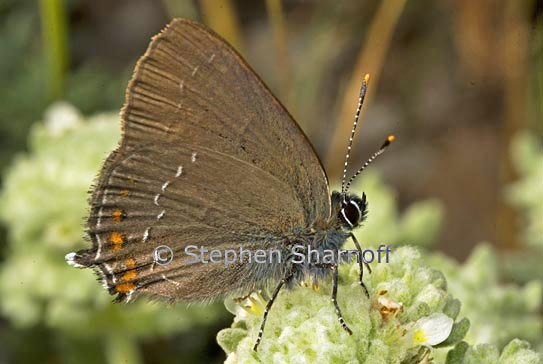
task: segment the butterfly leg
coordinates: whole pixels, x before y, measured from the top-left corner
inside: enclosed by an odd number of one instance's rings
[[[343,317],[340,310],[337,300],[338,277],[338,265],[332,265],[331,267],[333,274],[333,283],[332,294],[331,299],[335,307],[336,315],[337,313],[338,320],[343,329],[350,335],[352,335],[352,333],[351,329],[347,326]]]
[[[277,296],[284,284],[285,284],[292,279],[293,275],[290,271],[278,284],[273,292],[273,293],[265,308],[263,318],[261,324],[256,342],[253,348],[253,351],[257,351],[257,349],[261,341],[267,318],[269,312]]]
[[[338,271],[338,264],[332,264],[320,263],[315,265],[318,267],[332,270],[333,276],[333,286],[332,290],[331,301],[333,302],[338,320],[343,329],[350,335],[352,335],[352,330],[347,326],[343,317],[337,301],[338,279],[339,276]]]
[[[371,273],[371,269],[369,265],[364,261],[363,257],[363,253],[361,247],[354,234],[351,233],[350,235],[357,249],[359,255],[358,260],[360,274],[359,272],[359,282],[362,287],[364,290],[367,297],[369,298],[369,292],[367,288],[363,282],[363,266],[365,265],[369,272],[370,273]]]

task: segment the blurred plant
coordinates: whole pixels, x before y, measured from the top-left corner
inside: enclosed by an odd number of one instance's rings
[[[91,113],[100,110],[118,109],[122,103],[126,84],[132,71],[132,65],[128,66],[125,71],[111,70],[93,60],[67,68],[69,55],[66,54],[65,43],[68,36],[62,17],[63,12],[70,12],[78,3],[70,0],[63,5],[56,1],[42,1],[41,18],[38,3],[33,0],[20,0],[18,1],[0,1],[0,15],[3,19],[0,23],[0,68],[0,99],[2,103],[0,110],[0,169],[4,170],[11,160],[16,151],[23,149],[30,125],[39,118],[53,97],[57,97],[65,90],[64,98],[75,105],[84,113]],[[41,37],[35,35],[40,34],[42,25],[46,28]],[[39,42],[46,39],[47,43]]]
[[[520,212],[522,222],[521,231],[521,239],[524,246],[524,250],[509,253],[503,257],[507,277],[519,282],[526,282],[535,277],[543,277],[543,266],[541,262],[543,255],[543,205],[540,201],[543,201],[543,144],[534,134],[524,130],[516,136],[512,145],[511,150],[514,164],[521,178],[505,191],[508,202]]]
[[[533,134],[527,131],[523,131],[516,136],[512,143],[511,150],[514,164],[520,176],[519,181],[513,184],[506,192],[506,196],[510,204],[516,207],[520,211],[524,221],[522,235],[523,242],[529,247],[535,249],[540,253],[543,253],[543,203],[543,163],[543,143]]]
[[[360,177],[359,181],[353,185],[352,190],[360,193],[364,191],[368,197],[369,213],[363,227],[354,232],[363,246],[374,247],[382,243],[396,245],[415,245],[426,248],[431,248],[436,241],[437,236],[441,229],[444,215],[442,204],[438,200],[430,199],[414,203],[401,212],[400,211],[395,193],[392,188],[386,186],[381,177],[372,171],[367,171],[365,175]],[[348,248],[354,248],[354,245],[348,245]]]
[[[455,348],[448,353],[446,360],[446,364],[474,364],[478,363],[493,364],[539,364],[543,362],[543,355],[530,349],[530,345],[526,342],[521,340],[515,339],[510,342],[501,352],[494,346],[489,344],[483,344],[470,346],[464,342],[459,343]]]
[[[9,242],[6,260],[0,270],[0,309],[3,315],[17,327],[29,327],[41,324],[56,330],[62,335],[102,340],[103,352],[109,362],[117,363],[122,359],[126,363],[140,362],[135,339],[181,331],[215,320],[222,310],[219,306],[185,306],[168,307],[143,301],[128,305],[112,304],[111,297],[98,283],[94,274],[89,270],[77,270],[67,265],[64,260],[65,253],[88,245],[83,240],[82,219],[86,213],[87,192],[107,152],[114,148],[119,138],[118,114],[102,114],[84,120],[74,108],[67,104],[56,104],[47,111],[45,124],[39,123],[32,128],[30,139],[30,154],[18,157],[6,176],[0,202],[0,218],[9,226]],[[85,357],[77,356],[77,363],[86,362]]]
[[[243,40],[241,29],[241,25],[238,19],[238,13],[232,0],[224,0],[221,2],[221,6],[217,6],[216,1],[208,0],[200,0],[199,4],[201,8],[202,16],[206,24],[212,29],[223,36],[236,50],[243,54],[244,48]]]
[[[451,259],[439,254],[432,254],[428,256],[428,265],[440,269],[447,278],[449,291],[462,302],[462,314],[469,318],[472,325],[466,337],[467,342],[477,344],[492,344],[501,348],[514,338],[521,338],[528,341],[536,347],[541,350],[543,342],[541,335],[543,328],[540,312],[542,305],[543,282],[534,278],[522,287],[512,284],[507,285],[501,284],[500,266],[497,252],[490,245],[480,244],[474,250],[464,264],[458,264]]]
[[[61,99],[64,94],[66,72],[69,65],[69,56],[67,46],[68,43],[66,11],[63,0],[41,0],[40,3],[43,43],[44,45],[43,49],[46,55],[49,70],[47,73],[49,77],[48,83],[48,98],[51,100]]]

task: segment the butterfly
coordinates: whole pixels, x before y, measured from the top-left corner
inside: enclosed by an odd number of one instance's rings
[[[189,263],[181,257],[188,246],[204,246],[223,250],[241,247],[250,250],[273,248],[288,254],[295,245],[338,251],[350,237],[360,252],[360,246],[352,232],[366,219],[368,208],[366,196],[348,193],[351,181],[393,141],[391,135],[381,147],[347,183],[345,177],[349,153],[346,155],[342,191],[330,193],[326,173],[312,145],[296,122],[239,54],[221,37],[197,22],[177,18],[151,40],[147,50],[137,64],[126,93],[126,101],[121,113],[123,135],[119,145],[106,159],[93,189],[87,223],[87,232],[93,247],[66,255],[67,262],[77,267],[91,267],[98,273],[103,284],[118,302],[128,302],[140,295],[175,301],[207,301],[226,296],[245,294],[271,284],[276,284],[265,310],[260,331],[254,349],[259,347],[268,313],[282,287],[292,287],[308,278],[318,281],[332,275],[333,285],[331,296],[340,324],[350,333],[337,303],[338,263],[294,263],[292,258],[266,265],[245,259],[230,265],[206,264],[203,260]],[[368,82],[367,76],[363,81],[354,125],[348,148],[349,152]],[[361,287],[369,294],[362,280],[363,261],[359,259]]]

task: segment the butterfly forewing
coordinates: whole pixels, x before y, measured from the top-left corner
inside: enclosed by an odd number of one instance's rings
[[[184,249],[189,245],[204,246],[208,249],[251,249],[279,247],[286,242],[293,229],[309,227],[317,220],[329,218],[330,203],[326,177],[318,158],[304,134],[283,107],[235,51],[218,36],[200,25],[186,20],[175,20],[153,39],[146,53],[138,63],[128,90],[122,117],[124,133],[120,146],[105,162],[92,197],[88,228],[94,248],[78,254],[78,264],[98,266],[108,288],[122,300],[137,292],[173,299],[206,299],[255,287],[257,282],[276,277],[262,271],[250,271],[246,265],[186,264]],[[153,253],[161,245],[171,247],[174,258],[168,265],[155,264]]]
[[[153,39],[146,53],[139,62],[127,92],[127,101],[123,110],[124,134],[122,146],[128,148],[138,147],[142,144],[168,141],[175,144],[194,142],[240,159],[267,171],[296,188],[301,210],[306,214],[306,222],[310,223],[317,217],[329,214],[329,195],[326,177],[320,162],[311,145],[297,124],[236,51],[216,34],[197,23],[186,20],[176,19]]]

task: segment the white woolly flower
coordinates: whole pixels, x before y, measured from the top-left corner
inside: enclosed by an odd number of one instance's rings
[[[51,136],[58,137],[62,135],[67,130],[77,128],[82,123],[81,119],[81,115],[77,109],[72,105],[68,103],[60,101],[53,104],[46,110],[45,121],[47,129]]]

